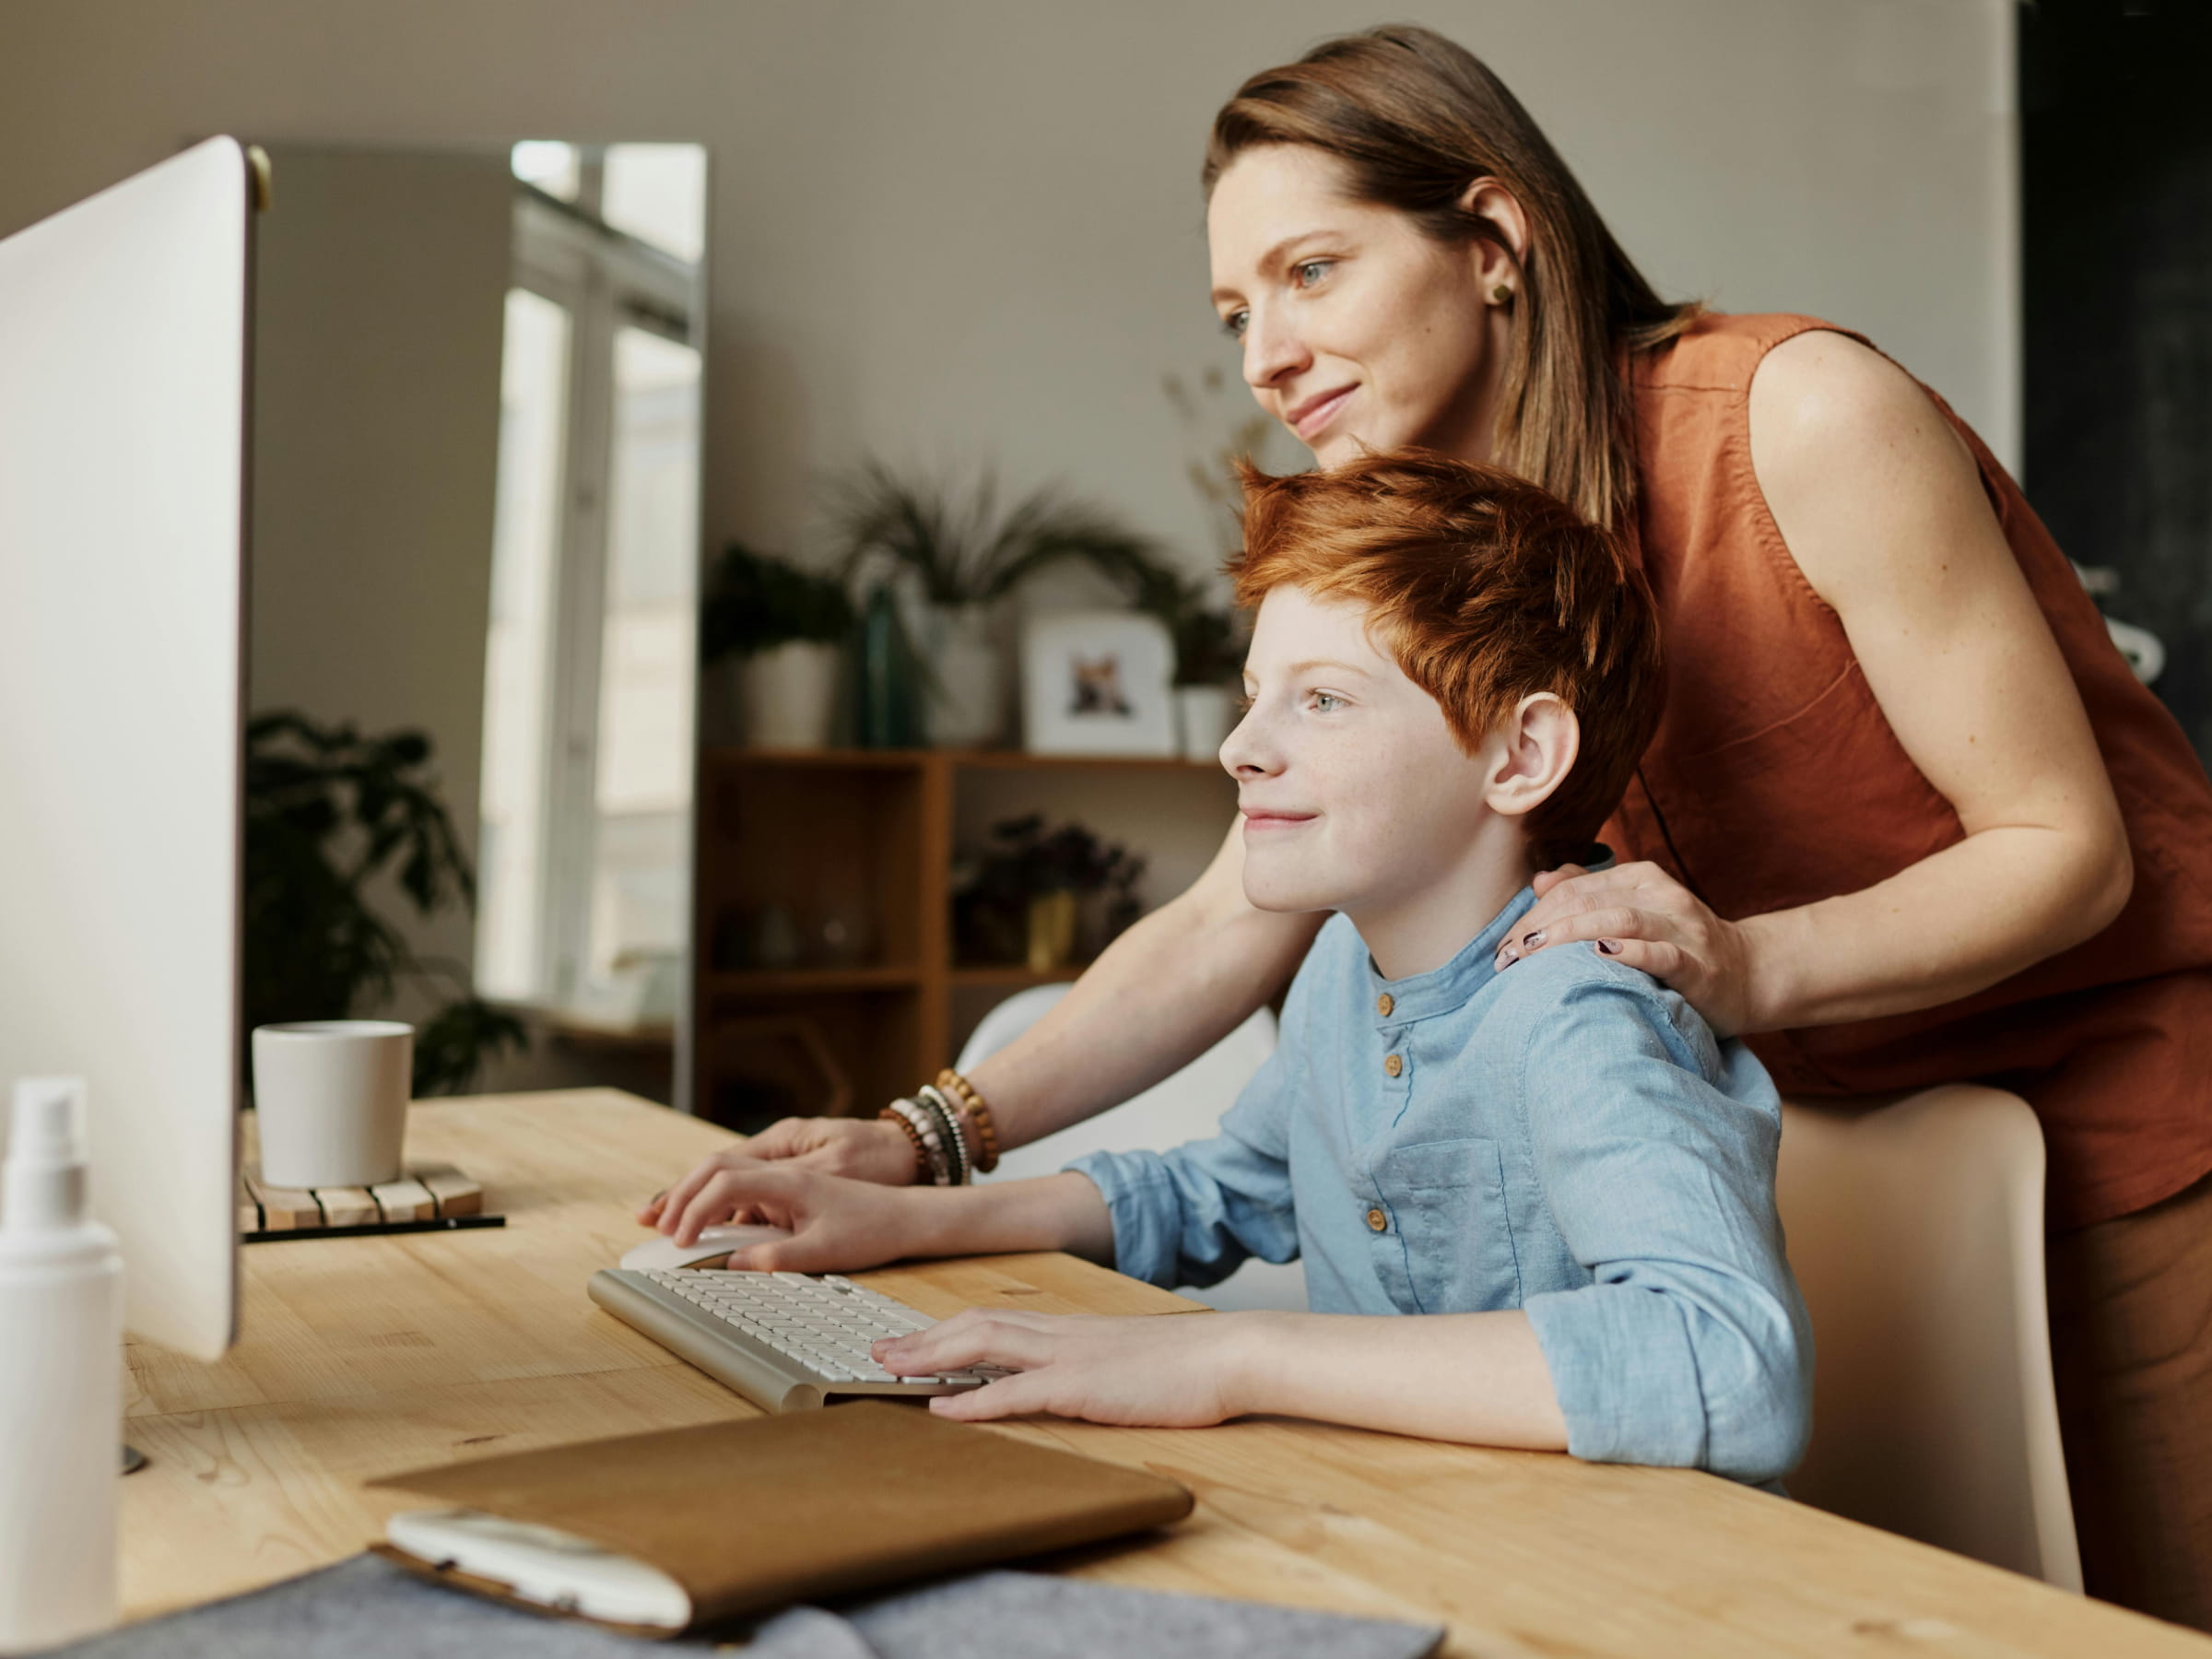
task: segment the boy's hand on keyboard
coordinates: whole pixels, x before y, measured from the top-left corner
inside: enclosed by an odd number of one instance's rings
[[[1041,1413],[1122,1425],[1190,1427],[1212,1425],[1240,1413],[1237,1380],[1250,1314],[1112,1317],[1046,1314],[972,1308],[914,1335],[878,1341],[873,1350],[877,1362],[895,1374],[922,1376],[995,1367],[1014,1372],[978,1390],[934,1398],[932,1411],[969,1421]]]

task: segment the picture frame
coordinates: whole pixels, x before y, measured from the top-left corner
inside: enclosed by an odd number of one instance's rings
[[[1024,747],[1034,754],[1170,756],[1179,753],[1171,688],[1174,648],[1166,628],[1158,619],[1136,612],[1056,612],[1029,618],[1022,633]]]

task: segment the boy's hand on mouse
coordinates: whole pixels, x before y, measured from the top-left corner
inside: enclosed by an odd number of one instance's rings
[[[1743,925],[1724,919],[1656,865],[1641,861],[1594,873],[1571,865],[1535,877],[1537,902],[1517,921],[1497,955],[1496,967],[1501,972],[1524,957],[1573,941],[1592,942],[1606,957],[1649,973],[1687,1000],[1721,1038],[1769,1027],[1752,1004],[1752,990],[1758,979],[1752,962],[1752,935]]]
[[[932,1399],[932,1410],[946,1417],[972,1421],[1041,1413],[1121,1425],[1193,1427],[1215,1424],[1240,1413],[1240,1377],[1251,1314],[1102,1317],[971,1308],[914,1335],[881,1340],[873,1347],[877,1360],[894,1374],[924,1376],[989,1365],[1016,1372],[973,1391]]]

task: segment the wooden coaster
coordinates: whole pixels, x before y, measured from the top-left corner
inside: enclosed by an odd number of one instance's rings
[[[408,1167],[401,1179],[371,1187],[334,1187],[305,1190],[274,1187],[263,1180],[258,1164],[248,1163],[242,1171],[238,1206],[239,1231],[250,1241],[276,1236],[342,1231],[352,1233],[418,1230],[469,1217],[480,1224],[500,1220],[485,1215],[482,1186],[451,1164],[425,1163]]]

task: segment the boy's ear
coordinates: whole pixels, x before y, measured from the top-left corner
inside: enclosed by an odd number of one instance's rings
[[[1568,775],[1579,753],[1579,723],[1573,710],[1553,693],[1536,693],[1524,698],[1494,735],[1493,739],[1503,750],[1489,780],[1485,800],[1492,810],[1505,816],[1524,816],[1550,796]]]

